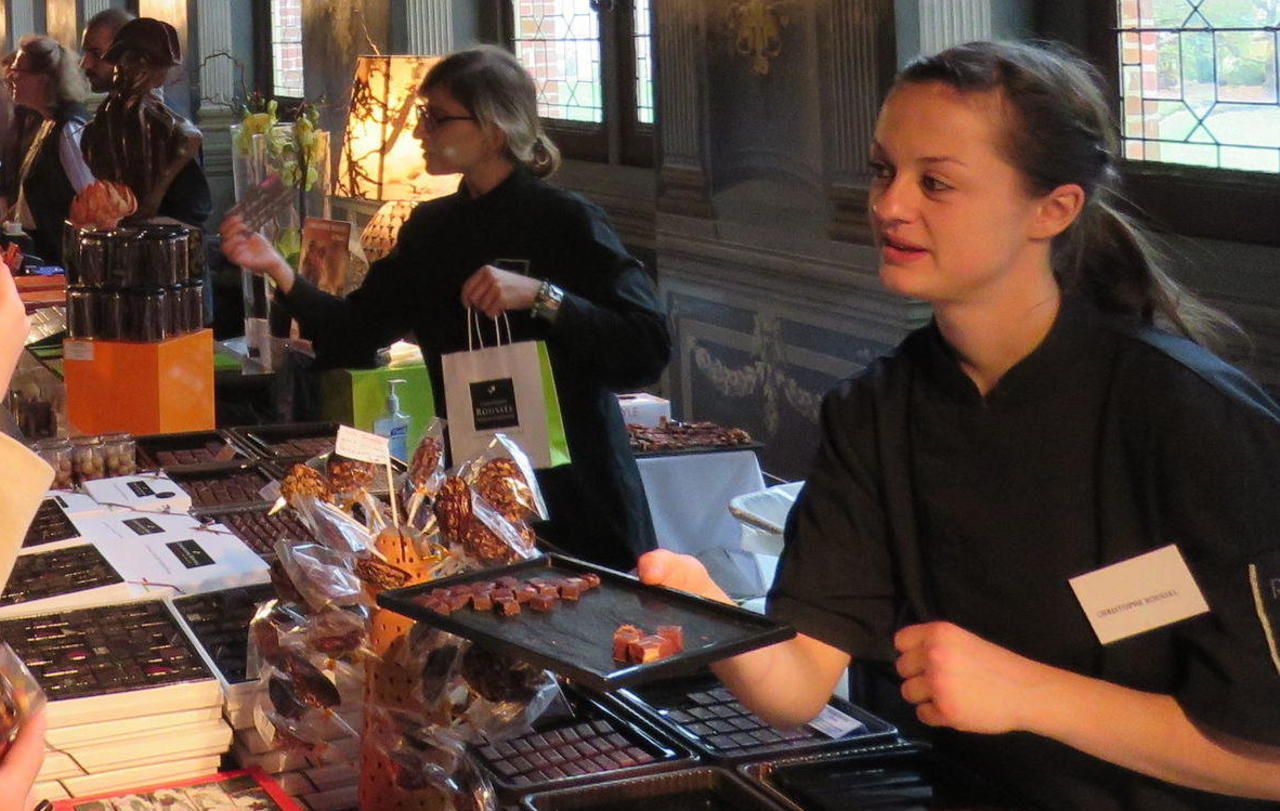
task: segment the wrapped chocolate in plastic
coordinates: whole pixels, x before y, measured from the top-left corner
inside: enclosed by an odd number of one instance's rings
[[[435,500],[433,508],[440,531],[449,542],[458,542],[463,529],[472,516],[472,492],[465,480],[457,476],[447,476],[443,482]]]
[[[370,708],[366,744],[382,755],[389,762],[396,788],[408,792],[431,790],[443,794],[450,808],[460,811],[494,811],[498,808],[495,791],[472,760],[466,757],[466,743],[452,730],[443,730],[431,725],[419,716],[398,709]]]
[[[46,696],[25,665],[7,643],[0,642],[0,758],[17,736],[26,720],[41,709],[46,704]]]
[[[335,660],[340,658],[350,661],[362,660],[375,655],[368,643],[370,630],[369,620],[363,613],[345,609],[334,609],[310,616],[300,630],[304,635],[307,648],[329,658],[328,665],[332,669]]]
[[[472,494],[472,515],[457,541],[467,556],[475,560],[483,567],[491,567],[537,556],[535,545],[536,538],[531,528],[525,522],[509,520],[478,494]]]
[[[434,417],[412,456],[405,480],[403,501],[406,506],[406,524],[430,533],[434,531],[434,514],[429,508],[445,479],[444,464],[444,421]]]
[[[546,709],[563,697],[558,683],[553,674],[521,660],[498,655],[472,644],[464,653],[460,665],[460,675],[479,696],[466,710],[464,718],[469,727],[488,740],[498,740],[527,733]]]
[[[281,482],[280,495],[291,506],[298,510],[302,497],[310,497],[327,502],[333,502],[333,490],[328,480],[318,470],[305,464],[294,464]]]
[[[326,471],[327,477],[335,493],[350,498],[354,497],[359,491],[366,489],[373,483],[378,471],[377,466],[371,463],[347,458],[331,452],[326,462]]]
[[[354,561],[352,556],[315,543],[296,543],[283,538],[275,545],[274,549],[287,575],[312,611],[317,612],[336,607],[355,605],[368,602],[361,582],[353,570]]]
[[[333,504],[310,496],[303,496],[298,498],[294,507],[303,523],[311,532],[315,539],[326,547],[342,554],[354,557],[366,557],[371,554],[373,535],[365,525]]]
[[[479,458],[469,461],[461,474],[478,494],[509,521],[518,522],[548,519],[548,513],[532,466],[527,457],[517,444],[504,434],[499,433],[494,436],[485,452]]]

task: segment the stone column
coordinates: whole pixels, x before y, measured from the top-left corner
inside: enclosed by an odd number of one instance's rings
[[[657,207],[660,211],[688,216],[714,218],[710,197],[710,176],[706,143],[706,74],[705,51],[707,44],[705,16],[701,0],[664,0],[656,5],[657,101],[660,110],[659,127],[661,150]]]
[[[411,54],[424,55],[443,55],[455,50],[454,19],[453,0],[406,0],[405,10],[407,35],[407,52]]]
[[[993,35],[992,0],[919,0],[920,50],[922,54],[932,54],[954,45],[976,40],[991,39]]]
[[[894,13],[892,0],[829,0],[826,22],[831,33],[829,44],[824,54],[823,72],[827,76],[824,120],[828,200],[832,203],[828,233],[834,240],[870,243],[871,235],[866,213],[870,174],[866,166],[879,104],[893,76],[895,53],[893,29]]]

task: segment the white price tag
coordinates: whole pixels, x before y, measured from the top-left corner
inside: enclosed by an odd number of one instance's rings
[[[842,738],[854,731],[864,727],[863,723],[828,704],[817,717],[808,723],[811,728],[833,739]]]
[[[91,341],[76,341],[68,340],[64,342],[64,360],[77,361],[93,361],[95,356],[94,345]]]
[[[384,465],[389,464],[389,438],[355,429],[341,424],[338,431],[335,451],[337,455],[360,461]]]

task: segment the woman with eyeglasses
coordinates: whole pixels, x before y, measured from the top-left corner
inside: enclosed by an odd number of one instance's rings
[[[548,348],[572,462],[537,473],[552,518],[539,534],[575,555],[620,569],[632,569],[639,554],[656,547],[652,522],[614,393],[655,382],[668,361],[670,337],[655,287],[637,260],[630,256],[598,206],[544,181],[559,165],[559,154],[540,126],[534,81],[511,53],[492,46],[454,53],[431,68],[419,90],[422,104],[416,131],[431,175],[461,173],[463,180],[456,194],[419,205],[401,230],[393,254],[373,264],[364,285],[343,301],[323,293],[296,274],[266,240],[233,216],[222,223],[223,252],[240,267],[270,276],[324,364],[339,366],[369,365],[376,349],[411,333],[423,348],[435,394],[436,413],[445,414],[440,355],[466,349],[468,309],[493,317],[507,313],[515,340],[543,340]]]
[[[83,102],[88,94],[88,86],[75,54],[48,36],[32,35],[22,39],[16,56],[6,71],[6,79],[15,104],[39,114],[41,121],[17,168],[15,198],[7,201],[7,219],[20,221],[34,241],[36,253],[48,263],[60,264],[62,228],[74,196],[95,180],[80,151],[80,138],[88,118]]]

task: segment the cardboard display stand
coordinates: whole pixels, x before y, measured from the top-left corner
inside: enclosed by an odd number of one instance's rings
[[[70,422],[76,433],[89,434],[123,432],[150,434],[214,429],[215,421],[212,330],[206,329],[155,343],[142,343],[94,340],[69,340],[64,343],[64,369]]]

